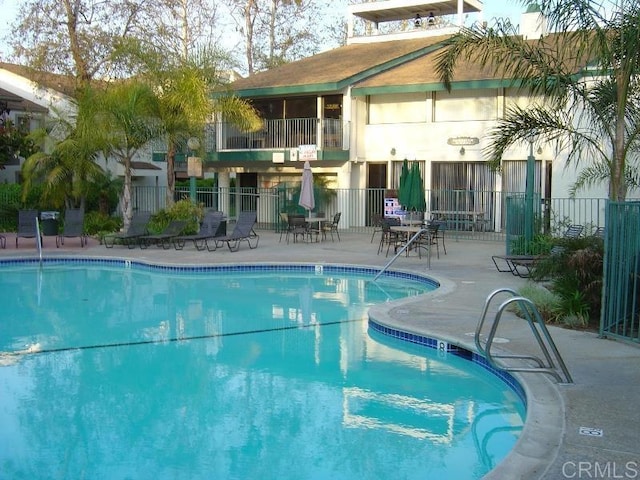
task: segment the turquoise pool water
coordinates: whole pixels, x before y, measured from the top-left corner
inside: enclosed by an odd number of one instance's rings
[[[196,271],[174,268],[161,269],[125,262],[98,262],[29,264],[0,262],[0,296],[4,312],[0,328],[0,466],[1,478],[180,479],[479,479],[510,451],[522,428],[525,409],[517,392],[481,366],[460,357],[399,340],[369,328],[365,311],[373,304],[429,292],[435,285],[406,275],[383,277],[373,284],[371,271],[316,266],[252,266]]]

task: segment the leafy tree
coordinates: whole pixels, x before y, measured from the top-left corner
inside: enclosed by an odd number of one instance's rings
[[[15,126],[13,122],[4,114],[0,116],[0,169],[4,165],[12,160],[17,156],[27,157],[37,151],[39,148],[28,135],[28,133],[24,132]]]
[[[567,155],[567,165],[587,162],[574,187],[574,191],[586,186],[608,181],[610,199],[620,201],[625,200],[628,188],[640,186],[637,167],[640,126],[640,91],[638,80],[640,69],[640,4],[636,1],[608,1],[605,9],[599,2],[584,0],[528,0],[519,2],[525,5],[538,5],[542,14],[546,17],[551,34],[534,39],[524,39],[509,21],[499,20],[490,26],[477,24],[463,29],[447,41],[447,47],[439,56],[436,69],[449,91],[455,78],[456,67],[461,60],[474,61],[515,82],[540,100],[526,109],[510,107],[490,134],[491,142],[484,154],[495,164],[499,164],[507,148],[534,138],[539,142],[551,142]]]
[[[322,16],[323,3],[329,8],[330,2],[321,2],[317,0],[225,0],[230,7],[231,15],[244,39],[244,56],[249,74],[308,56],[318,51],[324,37],[324,29],[309,28],[310,24],[317,22]]]
[[[97,0],[27,0],[21,4],[17,20],[13,28],[11,43],[15,57],[38,71],[66,74],[76,79],[79,86],[88,83],[98,75],[103,76],[109,75],[113,72],[112,53],[118,40],[133,34],[138,31],[136,22],[140,7],[139,2],[131,2],[120,0],[105,2]]]
[[[201,48],[213,50],[217,44],[221,44],[223,32],[218,28],[220,21],[217,2],[208,0],[156,0],[157,7],[155,10],[147,9],[143,12],[141,19],[150,35],[138,36],[137,39],[147,45],[160,51],[169,58],[180,58],[185,59]]]
[[[83,86],[98,79],[128,78],[137,73],[126,56],[119,55],[122,45],[131,40],[160,47],[169,54],[177,54],[184,56],[198,45],[211,45],[218,39],[214,36],[217,19],[216,3],[205,0],[153,0],[149,1],[109,0],[26,0],[21,3],[17,19],[12,28],[13,33],[10,41],[15,59],[34,68],[38,71],[64,74],[76,79],[77,86]]]

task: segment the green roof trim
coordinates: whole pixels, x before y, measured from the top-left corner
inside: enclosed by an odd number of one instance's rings
[[[273,96],[294,95],[304,93],[315,93],[333,92],[341,90],[345,86],[340,86],[339,83],[333,82],[329,83],[313,84],[273,87],[257,88],[252,89],[239,90],[235,93],[240,97],[258,97]]]
[[[359,97],[370,95],[374,95],[404,93],[434,92],[447,90],[442,82],[432,83],[374,87],[354,87],[351,92],[352,96]],[[499,79],[492,79],[488,80],[477,80],[452,83],[452,90],[496,89],[518,86],[519,82],[508,79],[503,80]]]

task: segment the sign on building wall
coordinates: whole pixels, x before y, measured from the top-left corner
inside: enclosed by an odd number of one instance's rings
[[[203,170],[202,161],[200,157],[188,157],[187,162],[187,173],[189,177],[194,177],[203,178]]]
[[[303,162],[308,160],[310,161],[317,160],[317,147],[314,143],[309,145],[299,145],[298,149],[299,155],[298,159]]]

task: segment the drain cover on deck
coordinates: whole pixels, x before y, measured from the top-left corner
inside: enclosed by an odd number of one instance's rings
[[[603,435],[603,430],[598,428],[590,427],[586,427],[582,426],[584,427],[579,427],[579,434],[582,435],[598,437],[602,437]]]

